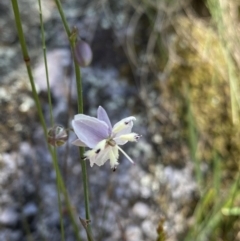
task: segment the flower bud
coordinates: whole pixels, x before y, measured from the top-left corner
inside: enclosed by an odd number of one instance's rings
[[[78,63],[81,67],[85,67],[89,65],[91,63],[92,59],[92,51],[88,43],[84,41],[81,40],[77,42],[74,51],[75,57]]]
[[[68,137],[67,130],[66,132],[65,128],[59,125],[57,125],[48,130],[48,143],[53,146],[58,147],[62,145],[67,141]]]

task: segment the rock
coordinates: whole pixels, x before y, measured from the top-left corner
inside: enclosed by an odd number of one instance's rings
[[[126,230],[126,240],[131,241],[137,241],[135,240],[139,241],[143,240],[142,233],[139,227],[135,226],[129,226]]]
[[[24,207],[23,211],[23,215],[26,217],[32,217],[36,215],[38,211],[38,209],[36,205],[34,204],[36,203],[31,203],[33,202],[29,203]]]
[[[10,229],[4,229],[0,234],[0,240],[3,241],[9,241],[7,240],[15,241],[19,241],[23,240],[22,235],[23,234],[19,231],[14,231]]]
[[[16,226],[19,220],[19,214],[12,208],[9,207],[5,209],[0,213],[0,224],[5,226],[12,227]]]
[[[157,236],[156,227],[156,223],[155,225],[152,221],[148,220],[144,220],[142,224],[141,225],[141,229],[148,238],[149,236],[149,240],[156,240]]]
[[[147,217],[150,213],[149,207],[144,203],[142,202],[137,202],[133,207],[133,213],[138,217],[143,219],[147,218]]]

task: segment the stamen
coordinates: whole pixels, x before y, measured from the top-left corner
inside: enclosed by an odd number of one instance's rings
[[[131,163],[134,164],[134,162],[122,149],[117,145],[116,145],[118,149],[122,152]]]
[[[109,139],[107,142],[107,144],[113,147],[117,144],[116,143],[113,139]]]

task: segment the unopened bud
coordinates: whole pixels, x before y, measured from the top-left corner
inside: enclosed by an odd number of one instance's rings
[[[58,147],[62,145],[67,141],[68,137],[67,130],[66,132],[65,128],[59,125],[57,125],[48,130],[48,143],[53,146]]]
[[[81,40],[77,42],[74,51],[75,57],[78,63],[81,67],[85,67],[89,65],[91,63],[92,59],[92,52],[91,48],[87,42]]]

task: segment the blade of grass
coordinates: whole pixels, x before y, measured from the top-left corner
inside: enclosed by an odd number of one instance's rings
[[[216,151],[214,149],[214,158],[213,163],[214,161],[213,166],[214,164],[213,173],[213,183],[214,189],[216,192],[216,194],[218,194],[220,189],[221,177],[221,160],[218,155]]]
[[[189,88],[187,84],[185,84],[184,86],[184,90],[186,97],[187,111],[187,115],[188,133],[188,137],[191,155],[192,160],[194,161],[195,172],[197,180],[199,186],[200,188],[203,183],[203,179],[200,164],[200,162],[199,157],[198,159],[196,155],[198,139],[197,137],[196,126],[194,118],[191,107],[191,103],[190,99]]]
[[[229,45],[226,34],[226,30],[228,27],[224,21],[223,14],[223,10],[224,12],[223,6],[221,6],[221,1],[215,0],[208,0],[207,3],[209,9],[217,26],[219,35],[221,41],[222,49],[224,54],[228,69],[229,82],[230,88],[230,94],[232,113],[232,118],[233,124],[238,124],[240,120],[239,118],[240,100],[240,94],[239,96],[240,91],[238,73],[233,59],[231,53]]]
[[[238,176],[238,177],[232,185],[230,189],[228,194],[226,194],[226,198],[220,198],[218,195],[214,200],[214,205],[210,211],[209,211],[202,209],[202,211],[205,215],[204,214],[205,219],[199,224],[198,225],[194,225],[193,229],[190,231],[184,241],[191,241],[193,240],[198,241],[202,241],[207,240],[211,233],[212,233],[218,228],[223,216],[222,210],[225,209],[231,209],[233,205],[233,201],[234,201],[237,195],[237,193],[240,193],[239,191],[240,177],[240,172]],[[206,199],[206,196],[202,198]]]

